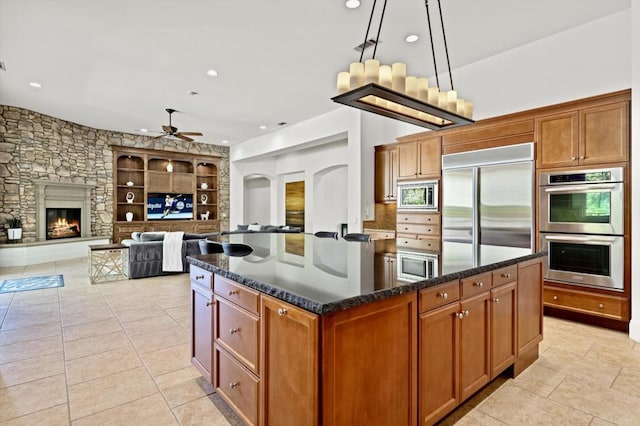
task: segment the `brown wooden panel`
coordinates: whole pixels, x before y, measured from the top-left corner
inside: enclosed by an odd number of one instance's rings
[[[272,297],[262,295],[261,300],[261,395],[261,417],[264,425],[317,425],[319,420],[319,318],[315,315]],[[285,406],[284,410],[279,408]]]
[[[460,322],[460,401],[463,401],[480,389],[490,381],[490,292],[486,291],[471,298],[462,300],[460,304],[464,316]]]
[[[511,283],[502,285],[491,290],[491,380],[497,376],[514,362],[517,354],[517,340],[516,336],[517,330],[517,283],[513,280]]]
[[[454,303],[428,312],[420,315],[419,332],[419,424],[432,425],[457,406],[459,402],[459,334],[460,320],[457,316],[459,309],[459,303]]]
[[[215,295],[216,309],[214,335],[215,342],[225,349],[254,373],[259,376],[259,326],[260,322],[258,317],[240,309],[222,297]]]
[[[467,278],[461,279],[461,297],[464,298],[472,296],[482,292],[487,291],[491,288],[492,284],[492,276],[491,272],[475,275]]]
[[[441,138],[438,136],[418,141],[418,150],[419,154],[418,165],[418,178],[440,177],[441,173],[441,157],[442,153],[441,142]]]
[[[516,281],[518,277],[518,268],[516,264],[511,266],[492,271],[492,287],[497,287],[504,284],[511,282]]]
[[[205,288],[212,290],[213,288],[213,273],[194,265],[190,265],[190,280],[197,283]]]
[[[502,124],[478,129],[470,126],[471,128],[466,127],[458,132],[443,136],[443,146],[446,146],[461,143],[466,143],[473,141],[492,139],[515,135],[525,133],[532,133],[534,130],[534,124],[532,118],[527,120],[517,121],[510,123]]]
[[[430,213],[408,212],[397,212],[397,224],[399,225],[405,223],[424,224],[435,225],[439,225],[441,219],[439,213]]]
[[[194,175],[191,173],[187,173],[173,172],[171,177],[172,179],[171,192],[186,194],[193,194],[195,187]],[[198,202],[195,199],[194,202]]]
[[[440,237],[420,237],[414,234],[410,235],[398,233],[396,241],[399,249],[403,248],[408,249],[413,249],[424,250],[432,252],[439,252],[440,248]]]
[[[417,302],[417,294],[413,292],[342,311],[331,313],[323,318],[323,387],[323,424],[346,425],[352,424],[385,426],[408,425],[415,424],[417,417]]]
[[[212,294],[210,290],[202,287],[198,284],[191,283],[191,310],[192,314],[191,341],[191,359],[193,364],[210,384],[214,383],[213,371],[215,371],[213,353],[213,320],[214,316],[213,311]]]
[[[610,296],[602,294],[598,294],[577,290],[562,289],[549,286],[544,286],[544,302],[545,306],[553,307],[618,320],[628,320],[627,306],[629,302],[627,297]]]
[[[219,275],[215,275],[214,282],[214,292],[239,306],[256,315],[259,313],[259,300],[260,294],[256,291]]]
[[[459,288],[459,280],[455,280],[450,282],[420,290],[419,295],[419,312],[423,312],[459,300],[460,295]]]
[[[407,143],[402,143],[398,144],[398,180],[416,179],[418,172],[418,147],[417,142],[411,142]]]
[[[215,350],[215,358],[218,368],[215,386],[219,395],[227,402],[242,419],[246,424],[253,425],[259,424],[259,410],[258,403],[260,392],[260,381],[240,364],[230,355],[216,345]]]
[[[526,133],[526,134],[507,136],[504,137],[456,144],[443,146],[443,155],[448,154],[493,148],[524,143],[529,143],[534,141],[534,133]]]
[[[388,201],[390,196],[389,190],[388,169],[388,163],[389,151],[383,150],[375,150],[375,202],[379,203]]]
[[[401,233],[412,234],[432,235],[435,236],[440,235],[440,226],[438,225],[414,224],[408,223],[397,224],[397,232]]]
[[[628,161],[629,143],[629,106],[627,102],[613,104],[581,110],[580,115],[580,146],[581,150],[580,159],[581,164],[596,164],[607,162]]]
[[[148,176],[147,191],[152,192],[160,193],[171,192],[171,175],[165,171],[148,171],[147,176]]]
[[[528,353],[534,345],[536,347],[543,337],[543,318],[542,295],[542,258],[520,263],[518,266],[518,325],[517,333],[518,349],[518,356],[523,353]]]
[[[572,166],[578,164],[579,151],[578,144],[579,137],[578,112],[570,112],[561,114],[543,117],[536,119],[536,133],[535,138],[537,146],[537,167],[542,168],[566,166]]]

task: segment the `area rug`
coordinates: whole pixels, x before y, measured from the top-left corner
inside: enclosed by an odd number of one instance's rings
[[[4,280],[0,285],[0,294],[4,293],[26,291],[41,289],[54,288],[64,286],[63,275],[50,275],[48,276],[44,276],[10,279]]]

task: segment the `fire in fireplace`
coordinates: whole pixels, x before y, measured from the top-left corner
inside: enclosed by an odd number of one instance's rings
[[[76,238],[81,236],[81,208],[46,208],[46,218],[47,222],[46,231],[46,239]]]

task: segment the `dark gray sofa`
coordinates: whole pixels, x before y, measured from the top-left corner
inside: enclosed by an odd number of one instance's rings
[[[166,272],[162,270],[163,258],[163,245],[164,233],[147,232],[143,233],[134,232],[131,239],[124,240],[120,243],[129,247],[129,278],[133,279],[165,275],[174,274],[177,272]],[[189,267],[185,257],[200,254],[199,241],[208,238],[214,238],[219,236],[219,233],[197,234],[185,233],[183,237],[181,254],[183,267],[182,272],[188,272]]]
[[[270,225],[260,225],[254,224],[252,225],[238,225],[238,229],[231,231],[223,231],[221,235],[232,234],[260,233],[301,233],[301,227],[282,226]]]

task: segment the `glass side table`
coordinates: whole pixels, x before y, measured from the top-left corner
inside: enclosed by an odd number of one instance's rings
[[[107,244],[103,245],[89,245],[89,276],[92,284],[98,283],[128,279],[129,247],[121,244]]]

